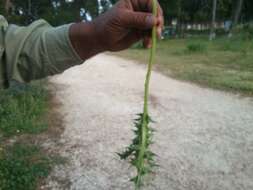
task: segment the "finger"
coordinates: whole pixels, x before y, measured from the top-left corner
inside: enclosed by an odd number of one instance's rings
[[[157,30],[157,34],[160,39],[162,36],[162,31],[164,28],[164,20],[163,11],[159,3],[158,4],[158,13],[157,18],[158,16],[157,20],[158,18]]]
[[[162,31],[164,28],[164,22],[163,17],[160,17],[159,15],[158,19],[157,23],[158,21],[157,28],[157,34],[160,39],[162,36]]]
[[[152,46],[152,40],[150,36],[145,36],[143,40],[143,46],[146,48],[151,48]]]
[[[120,50],[125,49],[130,47],[134,44],[142,39],[142,37],[141,33],[136,31],[136,32],[134,31],[130,33],[125,37],[125,38],[121,40],[118,44],[122,44],[121,45],[123,44],[123,46],[118,49]]]
[[[158,16],[162,16],[163,18],[164,13],[163,15],[163,10],[160,5],[159,3],[157,4],[158,10]]]
[[[153,9],[153,0],[131,0],[133,7],[135,11],[139,11],[144,12],[142,11],[146,12],[150,12],[151,13]],[[161,12],[162,14],[162,10],[160,5],[158,1],[157,0],[158,13]]]
[[[158,26],[162,28],[163,30],[164,26],[164,16],[163,11],[160,5],[158,3],[158,16],[157,14],[158,20]]]
[[[139,11],[144,11],[149,12],[151,13],[153,8],[153,4],[152,0],[132,0],[133,7],[135,7],[135,11],[137,9]],[[157,33],[158,37],[161,38],[162,36],[162,31],[164,27],[164,20],[163,11],[158,1],[157,2]]]
[[[158,24],[158,19],[155,17],[150,13],[136,12],[128,11],[124,11],[121,15],[120,21],[123,26],[129,28],[133,28],[137,29],[144,30],[152,29],[153,27],[154,26]]]
[[[152,10],[152,0],[131,0],[131,1],[134,11],[138,11],[140,12],[144,11],[145,12],[150,12],[151,14]]]

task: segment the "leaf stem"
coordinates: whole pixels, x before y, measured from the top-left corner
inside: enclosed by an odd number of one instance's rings
[[[157,28],[155,25],[152,30],[152,47],[150,50],[150,56],[149,60],[148,69],[146,76],[145,85],[144,99],[143,118],[141,134],[141,143],[140,152],[138,156],[137,162],[138,164],[138,172],[136,186],[136,190],[138,190],[141,185],[142,178],[143,174],[142,175],[144,168],[144,158],[147,146],[147,142],[148,124],[148,106],[149,92],[149,88],[152,70],[153,65],[155,57],[156,52],[157,34]],[[153,15],[156,16],[157,14],[157,0],[153,0]]]
[[[150,55],[147,73],[145,83],[143,113],[139,114],[137,119],[135,121],[135,125],[136,129],[134,130],[136,137],[132,140],[132,144],[122,153],[118,153],[121,159],[125,159],[130,158],[130,162],[137,170],[137,176],[130,180],[135,183],[135,190],[139,190],[142,185],[142,177],[151,172],[153,167],[158,166],[154,162],[153,157],[156,155],[149,150],[149,146],[152,142],[152,136],[153,130],[149,127],[149,123],[154,121],[150,117],[148,111],[149,88],[151,75],[156,52],[157,34],[157,28],[155,25],[152,30],[152,47],[150,51]],[[153,15],[156,16],[157,14],[157,0],[153,0]]]
[[[156,52],[157,38],[157,28],[155,25],[152,30],[152,48],[150,50],[150,56],[149,60],[148,69],[146,77],[145,86],[144,103],[144,109],[143,114],[144,112],[144,118],[147,117],[148,113],[148,107],[149,89],[150,80],[151,76],[152,68],[153,65]],[[157,14],[157,0],[153,0],[153,15],[156,16]]]

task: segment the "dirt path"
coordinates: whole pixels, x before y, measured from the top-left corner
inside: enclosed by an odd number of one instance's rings
[[[155,144],[152,149],[158,154],[157,161],[160,166],[152,177],[152,181],[144,190],[253,190],[253,100],[249,98],[244,98],[226,93],[203,88],[190,84],[173,80],[155,72],[152,78],[151,114],[157,121],[156,125]],[[132,137],[132,120],[136,114],[141,112],[142,106],[143,84],[146,70],[144,65],[139,65],[132,62],[106,55],[99,55],[83,65],[69,70],[63,74],[50,79],[57,87],[56,96],[62,105],[58,108],[63,119],[65,130],[60,140],[61,147],[61,154],[69,159],[69,164],[56,167],[44,189],[100,190],[131,190],[133,185],[127,181],[134,175],[133,171],[126,162],[120,160],[115,153],[121,151],[129,144]]]

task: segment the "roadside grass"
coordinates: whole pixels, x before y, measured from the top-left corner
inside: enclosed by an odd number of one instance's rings
[[[42,178],[47,177],[52,166],[51,162],[52,162],[50,158],[42,153],[39,147],[34,145],[18,144],[18,143],[6,148],[2,153],[3,154],[0,158],[0,190],[34,190],[37,186],[38,180]]]
[[[194,82],[201,85],[217,89],[226,90],[240,93],[244,95],[253,95],[253,41],[251,38],[243,36],[239,37],[238,36],[231,39],[225,38],[219,38],[211,42],[208,41],[207,38],[176,39],[164,40],[159,42],[158,46],[156,62],[157,63],[156,68],[161,71],[161,72],[177,79]],[[147,63],[148,55],[149,51],[142,49],[136,44],[134,48],[115,54],[125,58],[136,60],[142,63]]]
[[[48,92],[39,85],[27,86],[17,87],[6,90],[1,90],[0,93],[0,190],[35,190],[40,182],[47,177],[54,164],[60,164],[61,162],[59,158],[55,155],[50,155],[41,148],[39,144],[38,135],[43,132],[46,132],[48,128],[47,118],[48,106]],[[35,140],[30,139],[37,139]]]
[[[188,54],[195,53],[205,53],[207,51],[207,47],[206,43],[196,42],[192,42],[187,44],[187,50],[186,48],[185,53],[190,53]]]
[[[34,86],[33,87],[29,86],[23,86],[21,87],[17,87],[7,90],[2,90],[0,93],[0,129],[1,133],[5,136],[11,136],[17,134],[29,133],[32,134],[39,133],[47,129],[47,124],[45,120],[43,120],[46,113],[47,107],[47,95],[46,91],[42,88]]]

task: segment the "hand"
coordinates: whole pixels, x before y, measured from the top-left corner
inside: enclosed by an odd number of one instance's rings
[[[151,32],[154,25],[157,25],[157,33],[160,38],[164,23],[163,14],[162,9],[158,3],[158,14],[155,18],[152,14],[152,0],[120,0],[114,7],[91,22],[72,24],[70,31],[70,38],[73,46],[82,59],[86,59],[98,53],[105,51],[118,51],[123,50],[129,48],[133,44],[143,39],[144,47],[151,48]]]

